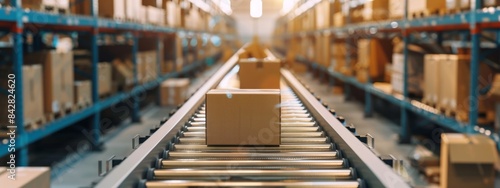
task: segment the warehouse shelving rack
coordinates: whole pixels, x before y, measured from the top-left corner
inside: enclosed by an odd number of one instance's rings
[[[13,64],[16,87],[15,95],[16,99],[15,112],[17,129],[16,138],[16,162],[18,166],[27,166],[29,162],[28,157],[28,145],[46,137],[81,120],[91,117],[92,147],[97,150],[101,148],[100,114],[102,110],[127,99],[131,98],[133,102],[132,113],[132,122],[140,122],[138,95],[157,86],[166,79],[179,76],[194,71],[206,63],[211,64],[220,54],[214,54],[202,60],[197,60],[188,65],[184,66],[182,70],[162,75],[159,68],[157,69],[160,76],[155,80],[139,85],[137,74],[137,63],[136,56],[138,52],[138,39],[142,36],[154,37],[158,39],[156,44],[157,60],[157,66],[160,67],[160,51],[162,47],[162,36],[168,34],[180,34],[184,36],[192,36],[198,34],[218,37],[223,41],[231,41],[236,37],[230,34],[191,30],[179,28],[112,20],[98,17],[96,8],[91,8],[91,16],[75,15],[63,15],[27,10],[23,9],[20,0],[11,2],[11,7],[0,7],[0,27],[9,28],[13,36]],[[22,69],[23,63],[23,31],[26,24],[35,24],[46,30],[55,31],[72,31],[85,32],[91,34],[92,73],[91,77],[92,89],[92,105],[82,110],[48,123],[41,128],[30,131],[25,130],[24,126],[23,111]],[[130,91],[117,93],[105,99],[101,100],[98,93],[98,76],[97,72],[98,54],[98,37],[100,33],[116,33],[114,32],[128,33],[132,35],[132,57],[134,81],[134,88]],[[9,154],[8,145],[0,142],[0,157]],[[227,20],[234,28],[234,20],[227,16],[223,15],[218,18]],[[91,0],[91,7],[96,7],[98,0]]]
[[[500,37],[495,41],[482,36],[482,31],[493,31],[499,33],[500,25],[500,10],[496,8],[482,8],[482,1],[471,1],[471,10],[454,14],[437,16],[437,15],[421,18],[408,19],[408,9],[407,5],[409,0],[405,0],[404,19],[388,21],[382,21],[363,23],[349,23],[349,16],[346,16],[347,22],[344,27],[338,27],[293,33],[286,33],[281,36],[283,40],[291,40],[295,38],[305,37],[319,35],[332,35],[338,38],[349,38],[348,36],[357,34],[370,38],[376,38],[382,36],[386,36],[391,33],[401,35],[404,42],[404,52],[403,91],[401,95],[394,95],[386,93],[374,87],[372,83],[361,83],[354,77],[347,76],[329,69],[329,67],[325,67],[303,57],[298,56],[296,61],[309,63],[314,71],[318,70],[330,76],[330,85],[334,85],[334,79],[340,80],[345,84],[344,95],[349,97],[350,85],[365,91],[365,104],[364,109],[365,117],[371,117],[373,108],[372,103],[372,95],[379,97],[400,107],[401,114],[400,123],[401,127],[400,138],[400,142],[407,143],[410,141],[411,133],[409,125],[409,111],[450,130],[462,133],[471,134],[483,134],[489,136],[497,145],[497,149],[500,150],[500,140],[499,133],[477,126],[478,116],[477,108],[470,108],[469,122],[460,122],[452,118],[438,113],[432,108],[418,101],[409,98],[408,85],[408,44],[411,39],[411,32],[438,32],[438,43],[442,43],[442,32],[458,31],[464,34],[470,34],[471,39],[470,90],[470,106],[476,106],[480,94],[476,90],[479,86],[479,65],[490,51],[480,52],[480,46],[482,38],[495,43],[498,49],[500,45]],[[295,16],[289,13],[276,23],[278,28]],[[346,53],[346,64],[349,64],[349,53]],[[279,48],[277,49],[283,53],[288,49]]]

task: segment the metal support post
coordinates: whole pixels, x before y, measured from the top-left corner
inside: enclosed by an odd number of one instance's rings
[[[471,38],[471,52],[470,75],[470,88],[469,95],[470,93],[469,102],[469,126],[471,127],[477,125],[478,113],[478,99],[479,95],[478,88],[479,66],[480,60],[479,62],[480,56],[480,45],[481,29],[477,23],[476,12],[477,11],[471,11],[471,20],[470,24]],[[481,1],[475,1],[475,3],[471,5],[472,10],[475,10],[481,7]],[[468,129],[471,130],[473,129]]]
[[[160,36],[158,36],[156,41],[156,52],[157,58],[156,56],[157,72],[158,78],[162,78],[164,75],[162,75],[161,64],[163,63],[163,59],[164,57],[162,56],[163,48],[163,38]],[[160,82],[157,92],[157,104],[160,104],[161,99],[160,92],[161,83]]]
[[[139,35],[135,34],[134,33],[133,38],[132,55],[133,69],[134,87],[136,87],[139,85],[137,61],[138,45],[139,47],[138,41]],[[136,94],[131,97],[133,102],[131,118],[132,116],[132,122],[139,122],[141,121],[139,113],[140,109],[140,101],[139,96]]]
[[[96,7],[97,3],[97,0],[91,0],[91,11],[94,21],[94,25],[91,32],[91,46],[92,62],[91,71],[92,93],[92,98],[93,104],[98,104],[100,99],[99,98],[99,90],[98,92],[99,85],[98,78],[99,74],[98,69],[99,54],[98,47],[98,34],[99,36],[97,21],[97,11]],[[92,136],[91,140],[92,150],[98,151],[102,149],[102,144],[100,138],[101,134],[100,125],[100,112],[95,112],[91,117],[91,123],[92,131],[91,129]]]
[[[404,58],[403,75],[403,92],[404,100],[408,100],[408,58],[409,52],[408,48],[409,38],[409,32],[406,28],[406,23],[403,27],[403,32],[404,50],[403,54]],[[400,109],[401,114],[400,121],[400,125],[401,127],[399,141],[401,143],[410,143],[411,139],[411,131],[408,120],[408,110],[403,106],[401,106]],[[405,0],[405,9],[404,22],[407,22],[408,14],[408,0]]]

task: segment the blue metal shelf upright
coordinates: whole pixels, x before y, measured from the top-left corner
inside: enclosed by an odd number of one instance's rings
[[[402,95],[395,95],[386,93],[376,88],[370,83],[361,83],[354,77],[344,75],[303,57],[298,56],[296,60],[310,64],[313,69],[319,69],[323,72],[336,79],[340,80],[346,84],[344,92],[346,96],[350,96],[350,87],[353,86],[365,91],[365,116],[370,117],[372,108],[371,95],[376,96],[400,107],[401,116],[400,121],[401,128],[400,137],[400,142],[405,143],[409,143],[411,135],[409,121],[409,113],[411,112],[450,130],[457,132],[469,134],[484,134],[488,136],[497,143],[497,147],[500,151],[500,140],[499,133],[478,126],[478,112],[477,108],[470,108],[470,113],[468,122],[461,122],[439,113],[434,109],[418,101],[409,98],[408,85],[408,57],[409,53],[408,46],[411,40],[411,36],[412,32],[434,32],[438,35],[437,39],[438,43],[442,44],[442,33],[447,32],[458,32],[466,36],[470,34],[471,44],[470,81],[469,106],[477,106],[480,94],[476,91],[479,86],[479,67],[488,52],[481,53],[480,46],[483,31],[496,31],[497,35],[500,28],[500,10],[496,8],[482,8],[482,1],[471,1],[471,10],[454,14],[409,19],[407,4],[409,0],[405,0],[404,18],[399,20],[382,21],[362,23],[349,23],[350,17],[346,16],[346,24],[342,27],[334,27],[310,31],[305,31],[293,33],[285,33],[282,37],[283,40],[293,40],[326,33],[332,34],[335,38],[348,40],[352,35],[363,36],[360,38],[367,38],[378,37],[377,33],[388,34],[395,34],[401,36],[404,42],[403,56],[404,54],[403,90]],[[284,26],[282,24],[287,22],[289,17],[285,17],[277,22],[277,27]],[[500,35],[498,35],[496,40],[488,40],[495,42],[498,48],[500,45]],[[349,63],[351,57],[349,53],[346,54],[346,63]],[[463,43],[466,37],[462,36]],[[285,51],[288,49],[280,49],[280,51]],[[336,81],[332,80],[330,86]]]
[[[144,91],[152,89],[168,78],[177,77],[195,70],[205,65],[204,60],[212,61],[218,54],[212,54],[213,56],[198,60],[186,66],[181,70],[166,74],[158,74],[158,79],[139,85],[137,77],[137,66],[136,57],[138,50],[138,40],[142,34],[155,37],[158,41],[156,45],[158,73],[161,73],[160,64],[160,50],[163,49],[162,39],[163,35],[169,34],[182,33],[189,35],[202,34],[208,37],[215,36],[219,36],[228,40],[232,40],[236,37],[230,34],[210,32],[206,31],[196,31],[187,29],[166,27],[146,24],[118,21],[99,17],[96,9],[98,0],[91,0],[91,16],[73,15],[61,15],[43,12],[23,10],[20,0],[11,1],[11,7],[0,7],[0,27],[9,28],[14,35],[14,43],[12,52],[16,86],[16,112],[15,112],[17,128],[16,143],[16,162],[18,166],[27,166],[29,162],[28,153],[28,147],[29,145],[77,122],[86,118],[91,118],[91,142],[94,150],[99,150],[101,147],[100,112],[104,109],[108,108],[121,101],[132,98],[133,100],[132,120],[135,122],[140,121],[139,112],[139,102],[136,97]],[[92,97],[93,105],[80,111],[76,112],[55,120],[44,125],[42,129],[25,130],[24,126],[23,103],[22,76],[23,56],[23,33],[25,24],[35,24],[43,29],[51,31],[76,31],[91,34],[90,48],[92,65],[90,78],[92,85]],[[99,59],[99,35],[108,32],[112,33],[117,31],[123,33],[131,33],[133,37],[132,51],[134,70],[134,88],[130,91],[117,93],[105,99],[100,99],[98,92],[98,76],[97,70]],[[8,154],[8,144],[0,144],[0,158]],[[234,20],[230,22],[234,27]]]

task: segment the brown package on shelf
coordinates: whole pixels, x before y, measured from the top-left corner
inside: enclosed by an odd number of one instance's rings
[[[100,17],[104,17],[109,18],[123,20],[126,18],[125,11],[125,1],[121,0],[106,0],[104,1],[98,1],[98,13]],[[90,15],[90,8],[89,10],[88,15]],[[91,0],[86,0],[89,1]]]
[[[75,101],[74,100],[76,106],[81,107],[85,107],[92,103],[92,93],[91,95],[92,90],[92,86],[91,81],[87,80],[88,81],[75,81],[74,85]]]
[[[248,145],[255,146],[259,145],[272,146],[280,145],[281,140],[280,136],[281,132],[280,119],[280,90],[275,89],[267,90],[261,90],[245,89],[241,90],[221,89],[209,91],[206,95],[206,145],[213,145],[242,146]]]
[[[22,85],[24,106],[23,104],[24,114],[23,112],[25,125],[39,122],[40,120],[44,120],[44,96],[42,91],[44,87],[43,73],[41,65],[24,65],[22,69],[23,77],[23,83]],[[12,99],[6,95],[0,94],[0,106],[3,108],[0,108],[0,117],[6,117],[1,119],[6,121],[4,122],[0,122],[0,124],[7,124],[7,118],[10,113],[8,110],[14,108],[9,108],[8,105],[15,105],[7,102]],[[8,75],[13,73],[12,68],[5,68],[1,67],[0,70],[0,75],[3,75],[0,79],[0,88],[4,88],[8,91],[11,89],[8,85],[16,84],[14,81],[8,82]],[[12,88],[15,93],[16,88]]]
[[[113,69],[111,64],[106,62],[100,62],[97,67],[98,81],[98,93],[100,96],[108,94],[110,94],[112,90],[112,69]],[[79,70],[84,72],[87,76],[91,76],[91,71],[92,66],[90,61],[88,60],[75,60],[75,65]],[[78,80],[89,80],[90,78],[91,77],[80,76],[79,74],[75,74],[75,79]]]
[[[412,1],[408,1],[408,14],[409,18],[417,18],[429,16],[433,14],[443,14],[446,10],[446,1],[448,0],[410,0]]]
[[[128,86],[132,85],[134,81],[133,78],[133,74],[132,70],[126,63],[119,59],[115,59],[112,63],[113,69],[112,78],[113,76],[113,84],[118,87],[116,88],[119,90],[123,90]],[[129,62],[131,61],[129,60],[124,60]]]
[[[358,69],[357,74],[358,80],[363,83],[368,82],[368,76],[372,82],[382,81],[384,80],[385,64],[386,64],[392,61],[392,50],[393,50],[391,42],[387,40],[377,39],[362,39],[358,41],[358,56],[359,60],[357,64]]]
[[[9,179],[8,173],[1,174],[0,177],[1,186],[8,188],[45,188],[50,187],[50,176],[51,178],[50,168],[46,167],[16,167],[16,173],[15,180]]]
[[[470,75],[470,55],[444,55],[448,57],[437,64],[439,65],[438,83],[439,87],[438,92],[438,101],[437,108],[444,111],[447,116],[455,116],[456,119],[460,121],[468,121],[469,117]],[[488,98],[480,97],[478,99],[478,103],[475,107],[478,111],[480,121],[484,121],[487,122],[492,120],[493,118],[491,113],[493,106]],[[492,74],[490,68],[482,62],[479,67],[479,75],[480,77],[479,88],[483,88],[490,84],[486,81]]]
[[[366,21],[375,21],[384,20],[388,18],[389,0],[371,0],[373,1],[368,1],[364,4],[363,15],[363,20]]]
[[[160,104],[163,106],[176,106],[182,104],[187,98],[190,80],[186,78],[178,79],[171,78],[161,83],[160,88]]]
[[[43,67],[43,75],[44,85],[43,89],[44,95],[44,112],[50,114],[59,112],[73,107],[74,98],[73,87],[74,78],[73,69],[73,56],[72,52],[64,53],[59,53],[54,50],[46,51],[29,54],[25,56],[24,62],[27,64],[41,64]]]
[[[440,180],[441,188],[468,188],[472,187],[493,188],[495,183],[495,172],[494,165],[498,157],[495,144],[491,139],[483,135],[448,134],[441,134],[441,158],[440,156],[441,169]]]
[[[270,60],[266,59],[262,60],[254,59],[241,59],[239,62],[240,69],[238,75],[239,73],[240,85],[241,89],[280,89],[280,69],[281,65],[279,60]]]

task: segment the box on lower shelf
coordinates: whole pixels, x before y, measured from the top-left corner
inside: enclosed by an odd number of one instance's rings
[[[179,79],[175,78],[170,78],[172,79],[168,79],[160,84],[160,104],[163,106],[177,106],[183,103],[187,98],[188,91],[190,80],[186,78]]]
[[[24,103],[23,106],[24,124],[29,128],[36,128],[41,125],[45,123],[44,104],[44,94],[42,91],[44,87],[43,72],[42,65],[36,64],[38,65],[24,65],[22,69],[23,79],[22,90],[23,88],[23,99]],[[0,106],[4,107],[0,109],[0,115],[5,122],[0,122],[0,123],[4,124],[8,123],[6,119],[10,113],[9,110],[14,108],[8,108],[9,105],[14,105],[8,103],[12,98],[6,95],[0,94]],[[0,79],[0,88],[5,88],[7,91],[11,89],[8,85],[14,84],[14,82],[9,82],[7,75],[13,74],[12,69],[13,68],[7,67],[0,68],[0,73],[2,76]],[[14,85],[13,91],[14,89],[14,93],[16,89]]]

